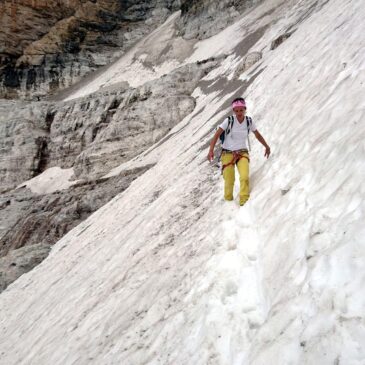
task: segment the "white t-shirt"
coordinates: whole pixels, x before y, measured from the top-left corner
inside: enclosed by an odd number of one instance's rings
[[[235,115],[234,120],[232,128],[229,134],[225,138],[224,142],[222,146],[223,148],[228,150],[233,151],[244,149],[247,149],[247,135],[248,133],[246,117],[244,119],[240,124]],[[225,131],[228,126],[228,116],[219,127]],[[254,124],[253,119],[250,128],[250,132],[253,132],[257,130],[255,123]]]

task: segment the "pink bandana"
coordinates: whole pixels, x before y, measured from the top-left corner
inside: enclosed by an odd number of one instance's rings
[[[242,107],[246,108],[246,105],[244,101],[236,101],[232,103],[232,108],[238,107]]]

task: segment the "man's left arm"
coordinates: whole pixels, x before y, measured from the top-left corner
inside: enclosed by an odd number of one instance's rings
[[[271,153],[270,148],[263,137],[259,132],[257,129],[253,132],[255,135],[255,136],[260,143],[265,147],[265,154],[264,156],[268,158],[270,154]]]

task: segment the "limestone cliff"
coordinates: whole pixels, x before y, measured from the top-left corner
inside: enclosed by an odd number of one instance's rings
[[[136,1],[71,0],[66,2],[53,0],[49,1],[40,0],[32,1],[27,0],[17,1],[6,0],[0,3],[0,21],[2,26],[0,32],[0,97],[11,98],[19,97],[26,98],[39,98],[69,86],[91,71],[114,60],[120,54],[166,19],[170,12],[179,10],[179,1],[170,0]]]

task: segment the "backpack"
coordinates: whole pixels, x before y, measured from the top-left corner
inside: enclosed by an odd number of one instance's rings
[[[234,120],[234,116],[229,116],[228,119],[228,125],[225,131],[221,134],[219,138],[220,138],[221,144],[223,144],[226,137],[231,131],[233,126]],[[249,135],[252,123],[252,118],[247,116],[246,115],[246,119],[248,134],[246,135]]]

